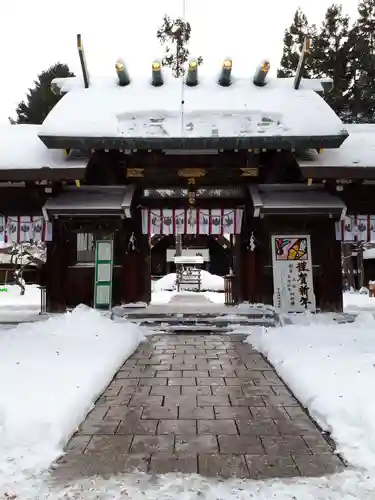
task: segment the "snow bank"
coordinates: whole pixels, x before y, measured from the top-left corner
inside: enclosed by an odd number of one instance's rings
[[[21,290],[19,286],[11,284],[0,284],[0,312],[3,308],[22,309],[35,309],[40,310],[41,300],[41,292],[38,285],[26,285],[26,290],[24,295],[20,295]]]
[[[73,483],[68,483],[59,488],[39,478],[35,478],[27,483],[18,483],[9,487],[0,483],[0,496],[4,491],[8,496],[3,494],[0,498],[19,500],[125,500],[173,500],[177,498],[181,500],[216,500],[220,499],[231,500],[373,500],[373,493],[375,489],[375,480],[366,474],[350,470],[341,474],[331,475],[326,477],[312,478],[278,479],[262,481],[258,480],[207,478],[194,474],[174,474],[152,475],[137,473],[118,475],[106,479],[98,477],[79,480]],[[9,495],[10,490],[14,496]]]
[[[106,387],[120,366],[136,349],[143,337],[140,331],[135,325],[128,323],[116,324],[98,312],[85,306],[79,306],[73,312],[39,323],[19,325],[16,329],[0,331],[0,484],[2,472],[6,477],[20,472],[39,470],[49,466],[62,452],[64,446],[86,415],[93,408],[93,403]]]
[[[375,470],[375,402],[372,391],[375,386],[375,321],[371,313],[360,314],[354,324],[326,325],[319,323],[293,325],[253,333],[246,340],[266,355],[277,371],[299,400],[309,411],[311,415],[325,431],[331,433],[339,451],[351,464],[368,469]]]
[[[362,310],[366,310],[375,312],[375,297],[370,297],[368,293],[350,292],[343,292],[343,307],[345,312],[353,312],[355,313]]]
[[[201,290],[208,291],[224,291],[224,278],[218,275],[214,275],[202,269],[201,274]],[[168,290],[171,291],[176,289],[176,273],[171,273],[158,280],[153,283],[153,291],[156,292]]]

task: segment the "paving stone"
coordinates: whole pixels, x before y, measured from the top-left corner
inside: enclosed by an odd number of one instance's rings
[[[79,453],[83,453],[86,449],[92,437],[91,435],[74,435],[69,441],[66,447],[65,451],[67,452],[74,453],[72,452]]]
[[[95,406],[93,410],[87,415],[86,420],[100,420],[104,419],[110,408],[110,406],[104,405],[100,406]]]
[[[325,438],[320,434],[318,429],[314,435],[303,435],[303,439],[307,444],[312,453],[317,454],[332,454],[332,448]]]
[[[184,371],[189,370],[197,370],[197,364],[195,363],[184,363],[186,364],[173,363],[171,366],[171,370],[179,370]]]
[[[293,397],[289,395],[275,396],[269,395],[271,396],[262,396],[262,398],[266,406],[268,405],[277,406],[300,406],[299,402]]]
[[[149,386],[129,386],[127,387],[123,387],[120,393],[121,396],[130,396],[134,394],[135,395],[136,394],[144,396],[148,396],[150,393],[151,387]],[[159,387],[163,387],[161,386],[156,386]]]
[[[104,454],[109,453],[124,454],[128,453],[132,440],[133,436],[128,435],[124,436],[120,435],[114,436],[93,436],[86,448],[85,453],[97,453]]]
[[[183,395],[165,396],[164,401],[164,406],[172,407],[177,406],[195,406],[197,403],[197,398],[196,394],[181,394]]]
[[[237,377],[237,375],[234,370],[228,369],[219,369],[211,368],[213,369],[209,369],[209,376],[216,378],[218,377],[223,378],[228,378]]]
[[[198,434],[214,434],[212,435],[226,434],[237,435],[238,433],[236,425],[234,420],[198,420]]]
[[[229,398],[226,394],[221,396],[198,396],[197,398],[198,402],[198,406],[230,406],[230,403]]]
[[[186,386],[182,387],[182,395],[186,396],[207,395],[212,395],[211,388],[210,386]]]
[[[275,395],[272,389],[272,387],[259,385],[260,386],[252,385],[243,385],[242,388],[243,392],[246,397],[255,396],[273,396]]]
[[[280,433],[277,427],[273,421],[269,420],[265,420],[261,421],[252,419],[237,418],[237,424],[238,430],[240,435],[267,436],[271,436],[280,437]]]
[[[157,452],[162,451],[173,453],[174,449],[174,435],[164,436],[161,435],[153,436],[135,435],[131,446],[130,453],[153,453]]]
[[[191,377],[200,378],[209,377],[209,371],[207,370],[183,370],[183,377]]]
[[[200,474],[207,477],[218,476],[225,478],[234,477],[240,478],[241,477],[249,477],[249,472],[243,455],[208,455],[202,454],[198,456],[198,465]]]
[[[198,472],[198,465],[196,456],[190,456],[190,457],[174,455],[169,453],[159,452],[161,453],[156,453],[151,456],[151,459],[149,472],[152,473],[162,474],[171,473],[179,473],[190,474]]]
[[[275,456],[294,455],[305,455],[303,454],[311,455],[312,453],[310,449],[305,442],[301,436],[287,437],[283,437],[275,439],[275,436],[266,436],[262,438],[262,442],[267,454]]]
[[[179,406],[179,419],[194,419],[198,420],[202,419],[205,420],[210,419],[214,419],[214,410],[213,406],[207,407],[185,406]]]
[[[135,378],[127,378],[121,379],[121,383],[123,387],[136,386],[140,385],[139,384],[139,380],[141,380],[137,377]],[[117,381],[118,383],[118,379],[114,379]]]
[[[266,407],[262,406],[255,407],[251,406],[249,408],[252,415],[254,419],[259,419],[280,420],[284,418],[289,418],[288,414],[286,413],[285,408],[281,406],[277,408],[271,405]]]
[[[131,419],[127,418],[127,419],[121,422],[116,431],[116,434],[127,435],[133,434],[144,435],[155,435],[157,427],[158,420],[135,419]]]
[[[106,420],[98,421],[89,421],[85,420],[79,427],[78,432],[81,435],[110,435],[115,433],[120,423],[120,420],[111,420]]]
[[[197,385],[196,382],[196,378],[194,377],[184,377],[180,378],[172,378],[168,379],[168,385],[189,386],[193,386]]]
[[[248,419],[252,418],[248,407],[230,407],[218,406],[214,407],[215,417],[217,419],[234,419],[234,420],[242,418],[244,419]]]
[[[297,435],[295,434],[304,435],[314,435],[318,432],[316,427],[312,421],[298,418],[290,420],[285,419],[274,419],[275,423],[281,435]]]
[[[140,378],[138,379],[147,378],[155,378],[156,376],[157,371],[154,369],[149,368],[145,369],[135,369],[129,372],[128,375],[127,379]]]
[[[195,437],[191,435],[184,436],[176,435],[175,442],[175,449],[176,453],[181,453],[181,455],[186,455],[200,453],[219,453],[218,444],[216,436],[210,435],[202,435]]]
[[[197,380],[197,385],[206,386],[223,386],[225,385],[224,378],[204,377],[206,378],[200,377],[198,377]]]
[[[238,398],[243,398],[244,396],[243,390],[242,387],[238,386],[212,386],[211,389],[213,395],[218,396],[226,396]]]
[[[108,411],[106,415],[104,420],[111,420],[115,419],[122,420],[135,418],[140,420],[142,413],[143,409],[139,407],[134,407],[121,405],[119,406],[111,406]]]
[[[175,378],[182,377],[182,370],[173,370],[165,371],[161,370],[163,371],[157,371],[156,373],[156,377],[160,377]]]
[[[249,396],[241,398],[230,396],[230,400],[233,406],[240,406],[255,407],[257,406],[264,407],[264,403],[262,397],[260,396]]]
[[[164,377],[157,377],[159,378],[153,377],[155,378],[143,378],[139,380],[139,385],[142,386],[157,386],[155,385],[166,386],[167,384],[167,380],[171,380]]]
[[[150,395],[154,395],[169,396],[173,397],[177,395],[181,395],[181,386],[152,386],[151,388]]]
[[[163,396],[146,396],[135,394],[137,395],[132,396],[131,399],[131,406],[153,406],[151,407],[157,406],[161,406],[163,401]]]
[[[245,457],[249,470],[251,479],[265,479],[278,477],[282,478],[299,476],[301,474],[293,461],[292,457],[287,455],[279,457],[275,456],[247,454]]]
[[[321,476],[336,473],[341,471],[345,468],[339,457],[330,455],[314,455],[310,456],[306,455],[299,456],[293,456],[294,460],[300,472],[304,476]]]
[[[121,404],[126,405],[129,403],[130,399],[130,395],[126,395],[121,392],[119,396],[101,396],[95,403],[96,407],[100,406],[121,405]]]
[[[227,454],[242,454],[246,453],[253,454],[264,454],[265,452],[260,439],[254,436],[223,435],[219,435],[218,438],[220,453]]]
[[[160,420],[157,432],[159,434],[173,434],[178,435],[176,434],[185,435],[197,435],[197,420],[185,420],[179,419],[181,420]]]
[[[145,407],[142,415],[142,419],[149,419],[153,420],[166,419],[178,419],[178,406],[156,406],[154,407]]]

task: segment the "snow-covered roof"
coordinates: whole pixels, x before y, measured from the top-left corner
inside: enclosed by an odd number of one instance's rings
[[[21,124],[23,125],[0,125],[0,170],[45,169],[75,169],[87,166],[85,162],[77,160],[72,161],[66,158],[63,151],[59,150],[49,150],[38,137],[41,127],[40,125]]]
[[[254,208],[254,216],[258,217],[262,214],[275,215],[288,214],[301,215],[306,214],[315,215],[328,214],[340,216],[344,213],[346,207],[343,201],[336,197],[331,195],[319,186],[307,186],[303,184],[283,185],[257,185],[250,184],[249,189]]]
[[[133,185],[125,186],[83,186],[79,188],[71,186],[67,186],[56,196],[47,200],[43,208],[52,214],[73,214],[78,215],[82,214],[99,213],[105,214],[127,212],[131,205],[134,189]]]
[[[335,113],[312,88],[321,83],[304,81],[300,89],[295,90],[290,79],[270,79],[265,87],[256,87],[250,78],[233,78],[230,87],[219,86],[215,77],[202,77],[196,87],[187,87],[178,79],[174,79],[164,71],[164,86],[154,88],[147,78],[134,78],[128,86],[120,88],[115,79],[94,81],[88,90],[78,84],[79,80],[67,80],[66,84],[70,90],[52,110],[45,120],[40,131],[40,137],[79,137],[102,138],[108,137],[128,139],[133,138],[177,138],[266,137],[316,137],[345,135],[345,127]]]
[[[348,131],[349,135],[338,149],[326,150],[320,154],[315,151],[308,151],[298,162],[301,167],[375,167],[375,124],[346,124],[345,127]]]

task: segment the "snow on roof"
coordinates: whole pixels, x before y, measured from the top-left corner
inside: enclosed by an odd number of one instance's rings
[[[341,121],[334,112],[316,92],[308,88],[309,84],[304,82],[305,87],[295,90],[291,81],[280,79],[271,79],[265,87],[256,87],[250,78],[234,79],[231,87],[220,87],[216,78],[202,77],[196,87],[189,87],[182,84],[181,80],[172,78],[167,73],[163,72],[165,84],[161,87],[153,87],[147,78],[133,79],[130,85],[125,87],[118,86],[115,78],[93,84],[88,90],[71,84],[71,89],[52,110],[44,122],[40,132],[40,136],[77,137],[108,137],[131,138],[151,137],[155,138],[182,137],[190,138],[207,137],[296,136],[340,136],[344,127]],[[181,117],[182,99],[184,103],[183,124]]]
[[[20,169],[63,168],[77,168],[77,161],[71,162],[64,157],[63,151],[49,150],[38,137],[41,125],[20,124],[22,125],[0,125],[0,170]]]
[[[60,89],[61,93],[65,93],[79,89],[84,89],[84,82],[82,76],[73,76],[75,77],[57,78],[52,80],[51,84],[56,86]],[[304,90],[308,89],[318,92],[323,92],[324,90],[322,83],[326,84],[332,82],[332,79],[327,78],[319,79],[306,79],[303,78],[300,85],[300,89]],[[112,87],[117,84],[118,79],[116,75],[106,76],[90,76],[90,86],[97,87]],[[294,77],[292,78],[269,78],[268,82],[275,82],[279,86],[293,87],[294,83]],[[151,82],[150,78],[144,75],[143,80]],[[168,70],[164,69],[163,68],[163,78]]]
[[[309,151],[304,159],[298,160],[299,166],[304,167],[314,166],[334,167],[338,166],[343,167],[375,167],[375,124],[344,124],[349,134],[339,149],[327,150],[320,154],[314,151]]]

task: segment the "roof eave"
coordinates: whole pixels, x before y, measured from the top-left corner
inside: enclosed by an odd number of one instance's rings
[[[41,168],[8,168],[10,169],[2,168],[0,170],[0,181],[40,181],[44,180],[53,181],[59,181],[64,180],[68,181],[79,180],[83,180],[85,176],[85,168],[55,168],[43,167]]]
[[[198,137],[194,138],[190,137],[186,138],[182,137],[162,137],[158,138],[152,137],[147,138],[143,137],[98,137],[68,136],[56,136],[42,134],[38,136],[49,149],[135,149],[143,150],[150,149],[203,149],[208,148],[213,149],[240,150],[244,150],[256,148],[269,149],[281,149],[285,150],[296,149],[306,149],[339,148],[349,134],[345,131],[342,131],[335,135],[309,136],[258,136],[236,137]]]
[[[349,166],[341,165],[333,166],[335,165],[326,166],[322,165],[310,166],[301,164],[300,168],[302,175],[307,179],[351,179],[356,180],[371,179],[375,179],[375,166]]]

